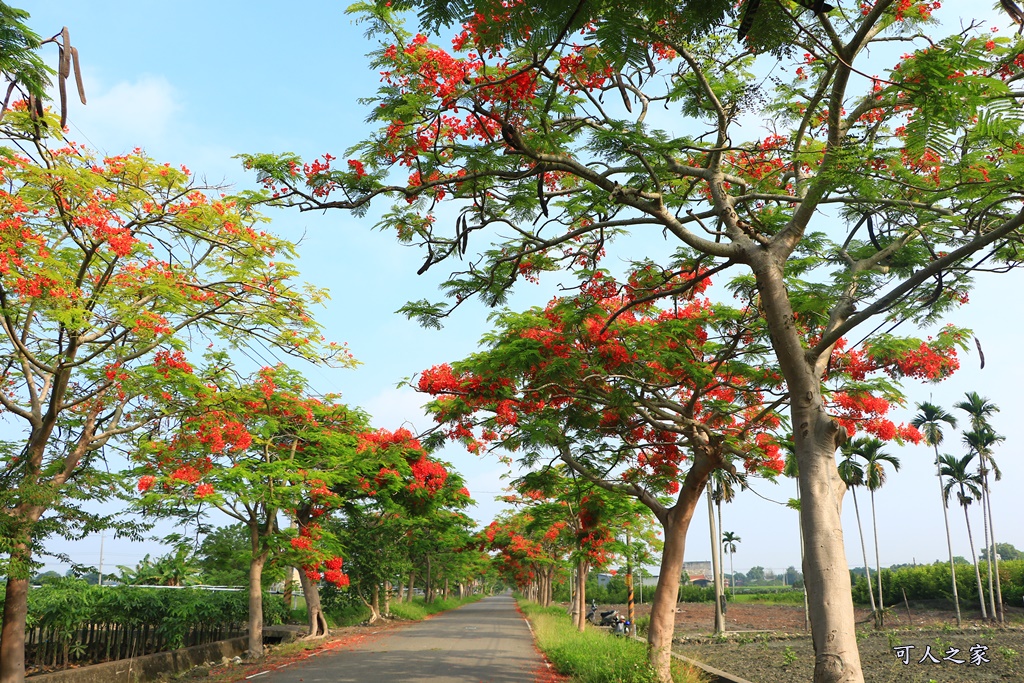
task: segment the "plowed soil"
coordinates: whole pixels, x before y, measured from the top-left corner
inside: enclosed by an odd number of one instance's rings
[[[1007,609],[1007,627],[996,628],[972,614],[965,613],[962,628],[957,628],[953,612],[911,607],[909,615],[901,605],[887,613],[885,629],[874,630],[870,610],[857,609],[860,657],[867,683],[970,683],[1024,682],[1024,610],[1016,608]],[[726,636],[713,637],[714,607],[711,603],[681,603],[676,618],[676,640],[674,649],[681,654],[756,683],[805,683],[813,679],[814,653],[809,631],[804,630],[804,609],[798,606],[730,603],[726,613]],[[637,617],[649,614],[649,605],[636,605]],[[616,605],[600,609],[614,608],[625,614],[624,606]]]

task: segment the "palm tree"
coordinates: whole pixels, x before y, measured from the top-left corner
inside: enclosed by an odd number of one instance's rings
[[[988,478],[990,467],[994,472],[996,481],[1001,480],[1001,474],[992,457],[992,447],[1003,441],[1004,437],[995,433],[989,425],[983,424],[963,434],[963,441],[969,452],[979,455],[979,473],[981,477],[983,522],[986,553],[993,561],[987,562],[988,584],[990,607],[990,618],[1001,620],[1001,609],[997,611],[996,605],[1002,606],[1001,583],[997,580],[993,591],[993,566],[997,561],[994,554],[994,530],[991,512]],[[995,564],[996,574],[998,580],[998,565]]]
[[[787,439],[781,443],[786,450],[785,464],[782,475],[795,479],[797,498],[789,500],[787,506],[798,511],[798,529],[800,545],[801,567],[803,563],[805,553],[803,527],[799,521],[801,497],[799,479],[799,469],[792,440]],[[806,586],[803,591],[804,613],[804,622],[803,627],[806,632],[809,626],[808,617],[809,609]]]
[[[988,485],[988,472],[990,468],[994,472],[996,482],[1003,477],[992,457],[992,446],[1004,440],[988,423],[988,417],[1000,411],[997,405],[974,390],[964,394],[965,399],[953,406],[971,416],[971,431],[964,433],[964,442],[970,450],[978,454],[981,473],[981,504],[982,520],[985,530],[985,548],[995,547],[995,528],[992,516],[992,504],[991,491]],[[999,559],[994,553],[986,564],[988,571],[988,595],[991,617],[1002,623],[1002,585],[999,579]],[[992,565],[995,565],[995,593],[992,592]]]
[[[872,437],[867,439],[860,439],[856,440],[859,450],[855,453],[865,459],[865,484],[870,492],[872,520],[876,559],[876,573],[878,584],[878,611],[879,627],[882,626],[884,604],[877,525],[875,498],[875,492],[884,485],[886,478],[884,464],[888,463],[892,466],[894,471],[898,471],[901,463],[897,457],[881,451],[885,444],[878,438]]]
[[[956,607],[956,617],[958,627],[962,625],[962,620],[959,601],[955,567],[948,516],[948,510],[944,493],[938,447],[943,439],[942,423],[946,423],[951,428],[955,428],[957,423],[955,417],[937,405],[926,402],[917,404],[919,412],[911,421],[911,425],[922,432],[925,442],[933,447],[940,489],[950,566],[953,599]]]
[[[746,484],[745,475],[738,473],[733,470],[717,469],[712,472],[709,481],[712,498],[715,504],[718,521],[719,544],[724,543],[722,519],[722,502],[728,503],[733,501],[736,495],[735,484],[739,484],[741,488],[745,488]],[[720,562],[718,566],[722,567],[721,557],[719,553]],[[717,576],[716,580],[722,578]]]
[[[858,478],[858,470],[860,480],[857,484],[866,486],[870,492],[872,521],[876,558],[876,570],[878,597],[876,616],[876,627],[881,628],[883,624],[884,599],[882,589],[875,498],[875,491],[885,484],[886,478],[884,464],[888,463],[898,472],[901,463],[895,456],[882,452],[885,443],[874,437],[863,437],[846,443],[843,448],[846,459],[852,463],[852,456],[860,457],[865,461],[863,469],[858,465],[851,464],[846,466],[855,482]],[[866,565],[866,551],[864,551],[862,538],[862,552],[864,552]],[[871,582],[869,573],[869,587]]]
[[[962,410],[968,413],[972,429],[977,429],[989,427],[988,418],[999,410],[998,406],[985,397],[981,397],[977,392],[967,392],[965,395],[965,400],[954,404],[955,408]]]
[[[733,556],[737,549],[736,544],[741,541],[741,538],[731,531],[722,533],[722,540],[725,551],[729,553],[730,559],[730,588],[733,590],[729,591],[734,595],[734,589],[735,583],[734,579]]]
[[[867,581],[871,609],[877,626],[879,622],[877,615],[877,609],[868,560],[855,488],[864,484],[864,471],[862,465],[853,459],[855,446],[853,441],[848,441],[842,445],[843,460],[838,465],[839,476],[853,496],[856,517]]]
[[[982,618],[987,619],[984,593],[968,515],[968,506],[982,494],[979,487],[980,474],[968,470],[971,461],[974,457],[974,453],[969,453],[963,457],[959,459],[947,454],[940,455],[941,471],[942,475],[948,477],[943,490],[945,500],[948,505],[949,494],[955,485],[958,489],[957,495],[959,503],[963,507],[971,552],[972,560],[974,564]]]

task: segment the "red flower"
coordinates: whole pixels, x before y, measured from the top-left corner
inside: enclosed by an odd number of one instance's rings
[[[154,484],[156,480],[156,477],[152,475],[145,475],[140,478],[137,487],[140,492],[144,492],[149,490]]]
[[[215,490],[213,486],[208,483],[201,483],[197,488],[195,494],[195,498],[201,499],[214,494]]]
[[[354,173],[356,174],[357,178],[363,178],[366,174],[363,163],[358,160],[350,159],[347,163]]]

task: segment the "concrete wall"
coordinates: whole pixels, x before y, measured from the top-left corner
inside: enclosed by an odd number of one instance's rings
[[[208,662],[220,663],[223,657],[233,658],[245,652],[248,646],[248,638],[245,636],[131,659],[126,659],[63,671],[32,676],[28,680],[34,683],[141,683],[154,680],[163,674],[177,673]]]

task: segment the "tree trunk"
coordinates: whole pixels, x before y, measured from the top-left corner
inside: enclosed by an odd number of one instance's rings
[[[588,610],[586,602],[586,579],[589,568],[586,559],[579,559],[578,564],[576,582],[576,597],[578,609],[576,623],[577,630],[584,631],[586,627],[586,617]]]
[[[884,627],[884,599],[881,572],[876,513],[874,489],[870,493],[873,530],[876,559],[876,573],[878,585],[878,608],[876,618],[876,626],[880,629]]]
[[[942,504],[951,575],[953,599],[955,603],[957,625],[959,628],[962,624],[962,619],[960,607],[956,577],[954,557],[952,546],[950,529],[948,517],[948,510],[941,472],[941,466],[937,444],[934,444],[938,479],[940,487],[940,497]]]
[[[855,491],[855,487],[850,487],[850,491],[852,496],[855,507],[855,513],[860,541],[862,549],[862,554],[867,581],[870,604],[873,616],[875,617],[875,625],[877,629],[879,626],[877,615],[877,610],[868,559],[861,521],[859,514],[859,507]]]
[[[249,567],[249,589],[248,650],[249,659],[257,659],[263,656],[263,647],[262,638],[263,634],[262,593],[262,571],[267,558],[267,553],[254,554]]]
[[[988,561],[986,562],[987,584],[989,599],[989,618],[995,622],[997,619],[993,575],[993,566],[992,555],[994,550],[991,546],[987,511],[984,499],[985,495],[983,490],[982,499],[982,505],[984,540],[988,557]]]
[[[973,542],[973,538],[969,520],[968,509],[966,505],[963,505],[968,536],[974,568],[979,596],[979,600],[982,619],[988,619],[985,601],[985,596],[979,568],[977,556]],[[963,492],[960,496],[964,497]]]
[[[304,571],[299,570],[298,575],[304,593],[308,617],[308,629],[306,637],[313,638],[328,635],[328,626],[322,608],[318,585],[309,579]]]
[[[29,579],[8,576],[3,611],[3,625],[0,634],[0,683],[23,683],[25,679],[25,639],[27,612],[27,596],[29,588]]]
[[[383,615],[387,617],[391,616],[390,607],[392,596],[392,585],[390,581],[385,581],[384,588],[384,596]]]
[[[822,393],[822,378],[827,367],[828,353],[810,357],[795,321],[781,266],[795,242],[781,241],[776,250],[766,250],[758,244],[744,250],[756,279],[760,305],[769,328],[771,342],[790,395],[791,422],[794,432],[794,451],[797,459],[801,494],[801,519],[805,543],[804,573],[815,654],[814,683],[864,683],[858,647],[849,573],[842,531],[841,508],[845,487],[838,474],[834,453],[846,436],[845,431],[826,411]],[[849,313],[836,309],[832,323],[843,319]]]
[[[660,572],[652,604],[648,634],[648,658],[660,683],[672,683],[671,672],[671,648],[675,627],[676,602],[683,568],[686,537],[687,531],[707,478],[706,474],[693,481],[689,475],[684,482],[678,503],[667,511],[663,518],[658,518],[663,527],[664,543]]]
[[[996,548],[996,540],[994,526],[994,519],[992,514],[991,501],[986,479],[984,493],[985,491],[985,500],[988,512],[989,525],[991,537],[991,541],[990,562],[994,565],[995,573],[995,590],[996,604],[998,611],[998,620],[1000,624],[1004,623],[1004,609],[1001,588],[1001,581],[999,571],[999,558]]]
[[[411,602],[412,600],[414,591],[416,574],[413,569],[409,574],[409,579],[407,589],[407,593],[405,597],[405,602]]]
[[[431,562],[429,554],[427,554],[426,557],[425,594],[425,604],[431,604],[433,600],[433,582]]]
[[[375,585],[371,595],[371,600],[367,601],[363,596],[361,592],[359,594],[360,599],[367,607],[370,610],[371,614],[366,624],[373,624],[380,620],[380,614],[378,600],[378,587]]]
[[[374,615],[375,620],[380,618],[380,585],[375,582],[372,588],[372,598],[371,609]]]

